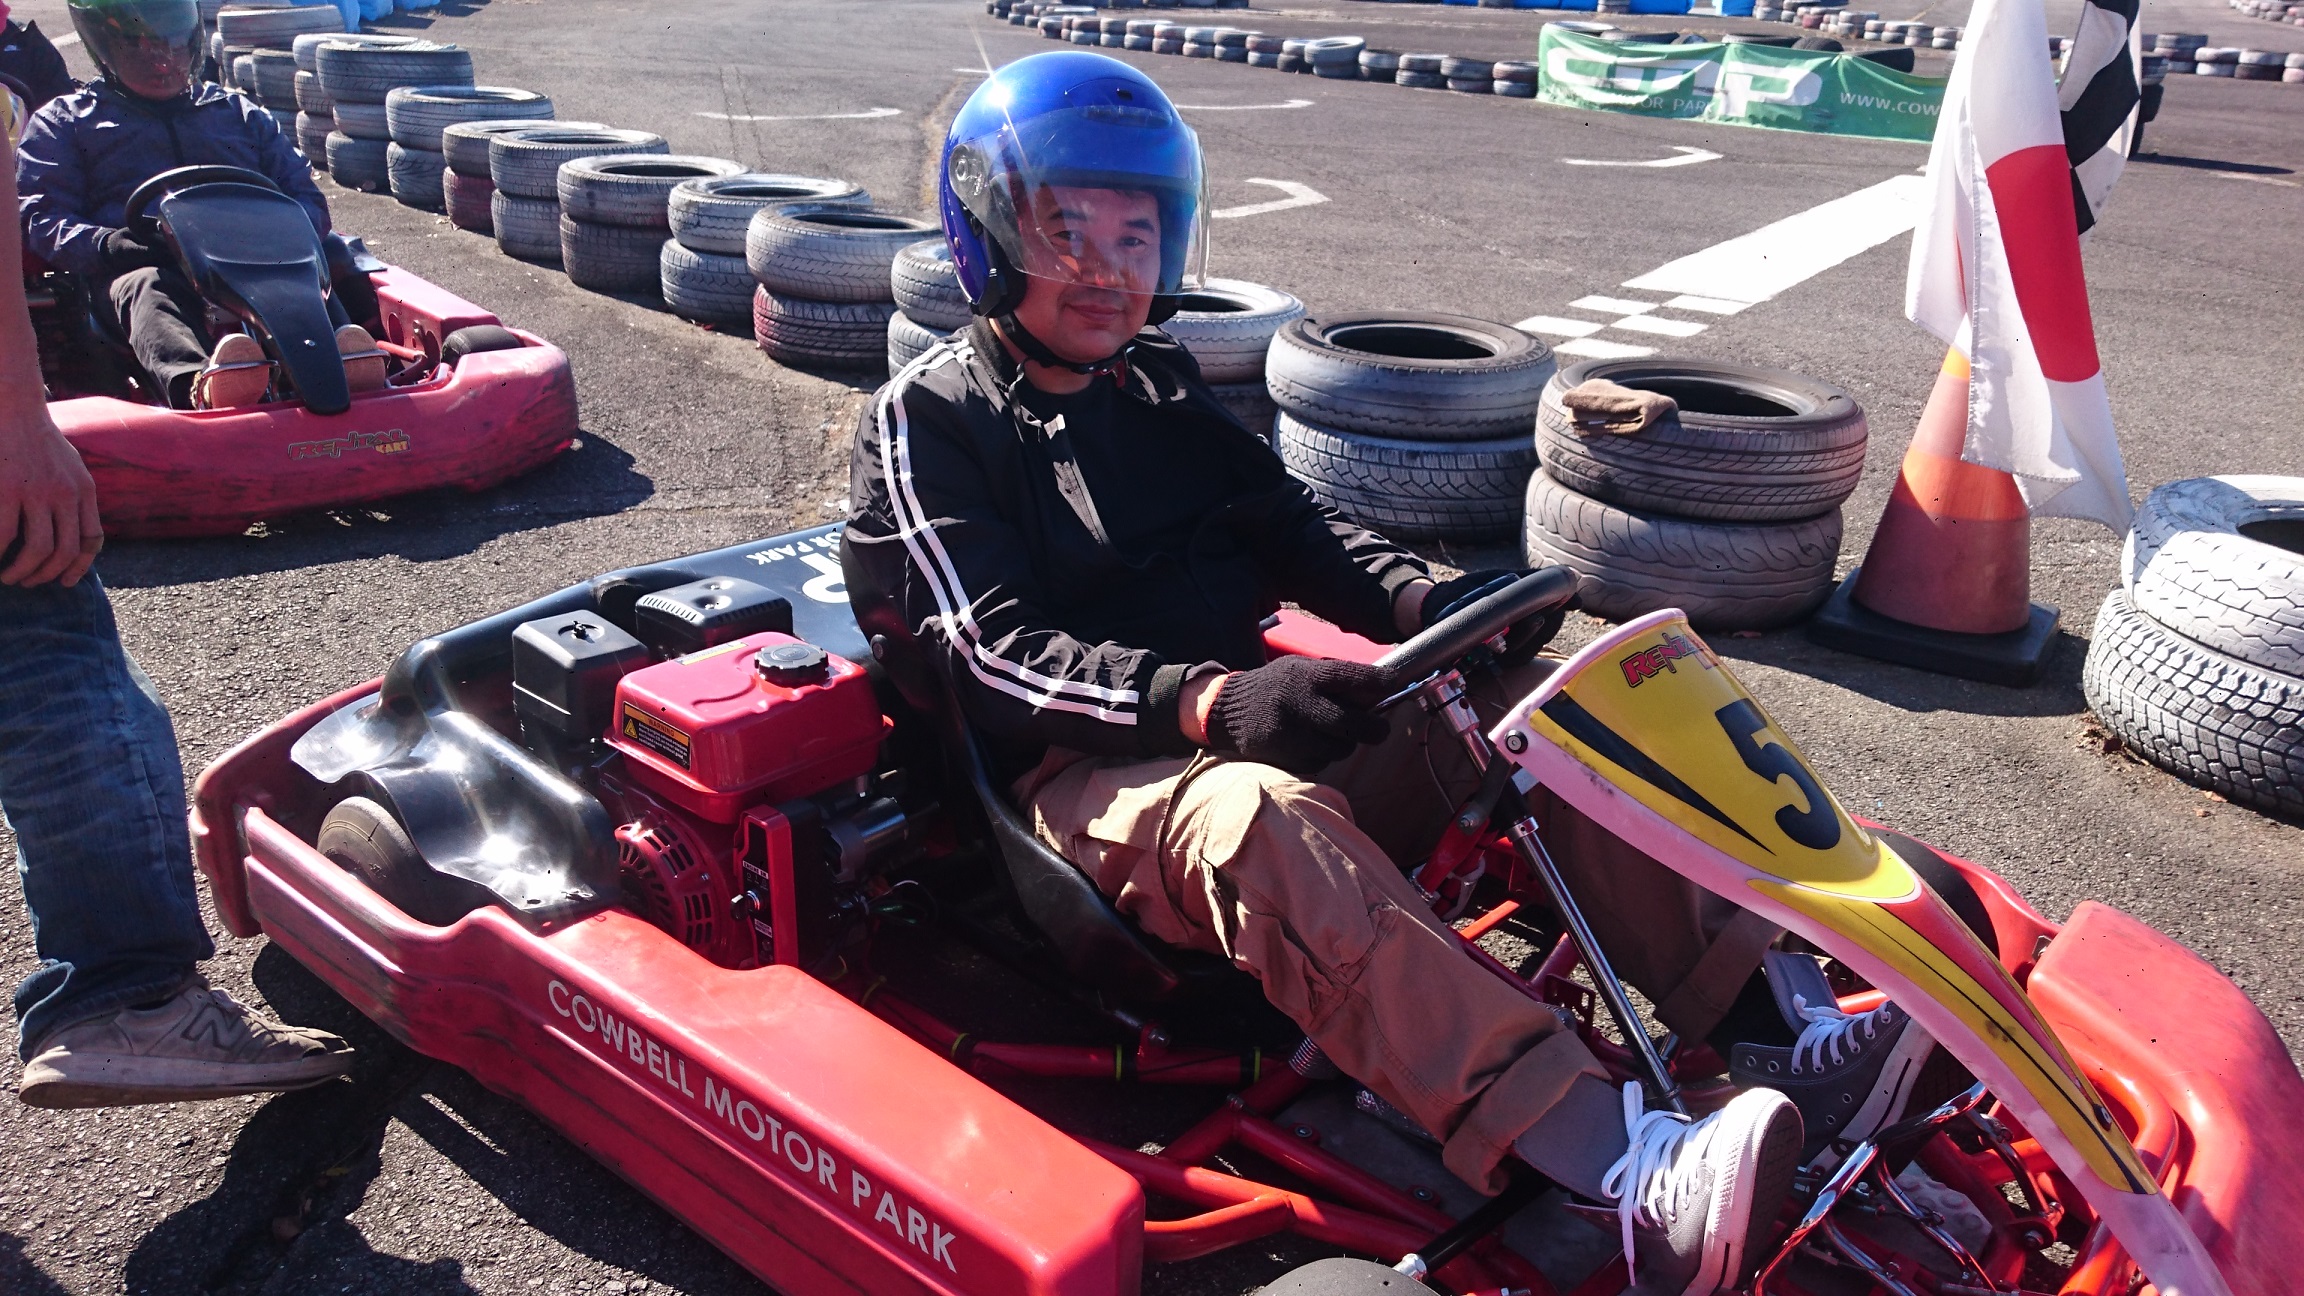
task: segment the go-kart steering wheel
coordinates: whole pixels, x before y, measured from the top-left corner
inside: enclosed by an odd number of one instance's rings
[[[1459,609],[1382,656],[1373,664],[1386,674],[1385,689],[1395,694],[1450,666],[1465,655],[1511,627],[1559,608],[1577,591],[1577,577],[1568,568],[1553,566],[1527,573],[1508,586]]]
[[[141,241],[150,244],[158,239],[158,219],[148,214],[146,209],[170,192],[206,183],[231,183],[248,184],[275,192],[281,192],[277,184],[264,174],[247,168],[225,165],[192,165],[168,170],[146,180],[132,192],[125,204],[122,225]]]

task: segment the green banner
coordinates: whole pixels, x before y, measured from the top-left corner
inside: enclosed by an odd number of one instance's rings
[[[1739,43],[1662,44],[1600,40],[1547,25],[1540,31],[1540,101],[1558,105],[1785,130],[1926,142],[1932,138],[1947,79],[1907,75],[1855,55]]]

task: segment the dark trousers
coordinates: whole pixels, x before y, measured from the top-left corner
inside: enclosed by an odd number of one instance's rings
[[[206,366],[212,344],[205,326],[206,304],[183,274],[173,266],[164,268],[146,267],[130,270],[112,279],[104,288],[116,320],[141,368],[161,385],[170,406],[189,410],[193,377]]]

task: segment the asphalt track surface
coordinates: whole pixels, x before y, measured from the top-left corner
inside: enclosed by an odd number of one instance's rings
[[[781,370],[739,338],[578,288],[432,216],[329,187],[338,223],[381,253],[567,348],[585,412],[581,448],[525,479],[477,497],[426,497],[282,523],[227,541],[115,544],[101,561],[127,640],[173,708],[189,772],[297,705],[374,675],[407,642],[599,571],[823,522],[845,497],[847,438],[874,379]],[[557,1135],[455,1071],[398,1050],[264,941],[223,940],[210,977],[292,1019],[341,1029],[363,1048],[358,1082],[318,1093],[105,1113],[43,1114],[0,1100],[0,1293],[753,1292],[757,1282]],[[1166,86],[1202,134],[1219,209],[1282,197],[1258,178],[1309,186],[1327,201],[1215,223],[1213,270],[1286,287],[1319,311],[1385,306],[1450,310],[1508,322],[1553,313],[1685,254],[1918,168],[1924,147],[1655,121],[1128,53]],[[2304,1042],[2298,928],[2304,831],[2216,801],[2153,769],[2086,747],[2079,670],[2094,609],[2115,578],[2118,538],[2087,524],[2045,521],[2035,528],[2035,595],[2066,613],[2048,681],[2016,692],[1835,656],[1788,632],[1716,642],[1851,807],[2001,870],[2051,916],[2088,897],[2123,907],[2197,948],[2251,991],[2293,1046]],[[548,91],[563,115],[660,131],[680,150],[860,181],[891,208],[925,211],[935,142],[981,68],[1053,46],[960,0],[838,4],[491,0],[391,22],[473,48],[483,81]],[[2172,478],[2231,471],[2304,473],[2293,411],[2304,398],[2304,220],[2304,87],[2180,77],[2086,252],[2099,339],[2135,495]],[[1906,239],[1900,236],[1667,349],[1794,368],[1847,386],[1868,409],[1873,435],[1865,483],[1848,506],[1842,569],[1860,559],[1942,352],[1900,313]],[[1532,53],[1538,13],[1347,4],[1222,15],[1276,32],[1399,32],[1374,44],[1498,56]],[[1290,1243],[1150,1272],[1149,1291],[1234,1296],[1314,1253]],[[2144,25],[2264,48],[2304,48],[2304,32],[2237,16],[2212,0],[2154,3]],[[1207,1097],[1086,1095],[1074,1129],[1187,1114]],[[0,970],[11,983],[34,963],[13,882],[0,883]],[[1686,146],[1719,159],[1664,169],[1563,164],[1660,159]],[[60,0],[26,0],[16,12],[66,31]],[[2050,30],[2068,29],[2073,0],[2054,0]],[[1690,18],[1695,31],[1759,26]],[[1504,556],[1442,554],[1462,566]]]

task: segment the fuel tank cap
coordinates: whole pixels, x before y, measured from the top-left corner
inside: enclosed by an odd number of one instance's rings
[[[821,647],[805,642],[788,642],[762,648],[755,656],[755,668],[760,676],[769,683],[788,688],[797,688],[808,684],[824,682],[828,675],[827,654]]]

